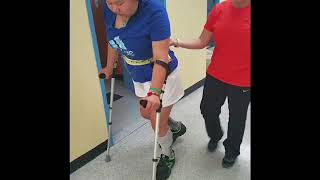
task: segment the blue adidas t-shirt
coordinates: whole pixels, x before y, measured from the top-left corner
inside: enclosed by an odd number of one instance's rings
[[[139,0],[138,8],[136,12],[129,20],[125,27],[119,29],[115,28],[116,15],[105,4],[105,9],[104,14],[106,26],[107,34],[107,39],[110,46],[118,51],[123,55],[130,59],[137,60],[144,60],[149,59],[153,57],[152,48],[152,41],[158,41],[170,38],[171,33],[170,30],[170,25],[167,13],[164,7],[159,3],[155,0]],[[140,66],[134,66],[126,64],[129,72],[133,80],[137,82],[144,82],[151,81],[152,77],[152,69],[151,64],[144,65]],[[177,66],[178,62],[174,55],[173,51],[169,50],[169,55],[172,60],[169,65],[172,72]]]

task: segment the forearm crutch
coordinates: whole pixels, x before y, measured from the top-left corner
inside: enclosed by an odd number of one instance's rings
[[[110,94],[109,113],[109,121],[108,126],[109,124],[108,134],[108,138],[109,138],[107,146],[107,151],[105,161],[107,162],[111,161],[110,155],[109,155],[111,140],[111,136],[112,118],[112,107],[113,103],[114,87],[116,71],[117,64],[116,60],[113,65],[113,70],[111,78]],[[107,76],[103,73],[100,73],[99,76],[100,79],[105,79],[106,77]]]
[[[158,160],[157,155],[158,137],[159,132],[160,116],[161,111],[162,107],[162,100],[166,83],[167,77],[169,74],[170,73],[169,69],[168,64],[164,63],[163,61],[157,60],[156,59],[156,64],[158,64],[165,68],[166,70],[166,74],[163,86],[162,85],[162,90],[160,96],[160,105],[158,109],[156,111],[156,121],[155,134],[154,143],[154,147],[153,160],[152,158],[153,164],[153,169],[152,180],[156,180],[156,168]],[[147,101],[145,100],[140,100],[140,103],[145,109],[147,105]]]

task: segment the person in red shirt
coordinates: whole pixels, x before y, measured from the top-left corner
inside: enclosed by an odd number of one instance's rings
[[[170,45],[183,48],[192,49],[201,49],[206,47],[212,38],[215,46],[211,61],[207,71],[200,108],[205,122],[207,133],[210,139],[208,146],[208,151],[213,152],[216,148],[224,133],[221,128],[219,116],[221,112],[221,107],[224,103],[227,96],[228,98],[229,118],[227,136],[223,143],[225,150],[225,155],[222,162],[222,166],[226,168],[231,167],[240,153],[240,146],[242,142],[246,121],[247,112],[250,101],[251,73],[251,40],[250,36],[251,32],[251,20],[250,9],[251,0],[227,0],[215,6],[211,12],[209,17],[199,38],[189,41],[182,41],[178,39],[171,40]]]

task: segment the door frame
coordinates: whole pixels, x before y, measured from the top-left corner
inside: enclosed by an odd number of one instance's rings
[[[88,17],[90,29],[91,31],[93,48],[95,53],[95,59],[97,67],[98,72],[102,69],[100,54],[97,37],[96,33],[96,29],[94,23],[93,10],[92,12],[91,0],[86,0],[86,4]],[[100,80],[100,84],[103,101],[104,108],[105,112],[106,119],[108,131],[109,131],[109,109],[109,105],[107,101],[107,97],[106,82],[105,80]],[[113,144],[112,131],[111,133],[111,137],[108,137],[108,141],[110,141],[110,148]],[[97,79],[98,77],[98,73],[97,74]]]

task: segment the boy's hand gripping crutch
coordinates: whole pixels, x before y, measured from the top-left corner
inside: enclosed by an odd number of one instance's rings
[[[170,72],[169,69],[168,64],[164,63],[163,61],[157,60],[156,59],[156,64],[158,64],[165,68],[166,70],[166,74],[163,86],[162,85],[162,90],[160,96],[160,105],[158,109],[156,111],[156,124],[155,131],[154,148],[154,152],[152,162],[153,160],[153,171],[152,180],[156,180],[156,167],[158,160],[157,156],[158,136],[159,132],[160,116],[162,105],[162,100],[166,83],[167,77],[168,76]],[[140,103],[145,109],[147,105],[147,101],[145,100],[140,100]]]
[[[116,71],[117,65],[117,61],[115,61],[113,65],[113,71],[111,77],[111,84],[110,88],[111,88],[110,92],[109,109],[109,121],[108,126],[109,124],[108,135],[109,133],[108,138],[109,138],[107,148],[107,152],[105,161],[107,162],[111,161],[110,155],[109,155],[111,139],[111,135],[112,117],[112,107],[113,103],[114,87]],[[100,73],[99,76],[100,79],[105,79],[106,77],[107,76],[103,73]]]

